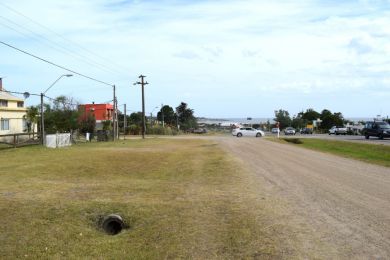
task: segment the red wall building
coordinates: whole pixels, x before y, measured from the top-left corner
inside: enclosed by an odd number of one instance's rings
[[[88,115],[92,115],[95,117],[96,123],[96,127],[98,130],[101,126],[101,121],[112,120],[113,118],[113,113],[114,109],[112,104],[82,104],[84,105],[79,105],[79,110],[82,114],[81,115],[81,120],[85,120],[88,116]]]

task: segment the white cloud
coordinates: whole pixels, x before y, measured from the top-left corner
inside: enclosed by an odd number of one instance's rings
[[[352,91],[363,100],[367,90],[374,86],[385,86],[383,80],[390,70],[390,15],[389,2],[346,1],[329,4],[324,1],[289,1],[277,2],[250,0],[244,1],[133,1],[83,0],[51,1],[47,0],[31,1],[24,0],[16,1],[4,0],[5,4],[43,24],[58,33],[92,51],[94,55],[68,42],[7,9],[2,12],[3,16],[75,52],[79,55],[87,56],[101,65],[82,63],[83,57],[75,58],[65,52],[52,49],[52,43],[35,41],[30,32],[22,30],[25,36],[16,33],[1,25],[13,26],[0,18],[1,39],[97,78],[116,83],[123,102],[131,103],[135,109],[139,108],[139,98],[128,87],[138,74],[143,73],[149,75],[148,102],[151,108],[162,101],[176,106],[182,98],[202,116],[228,116],[235,113],[230,103],[248,103],[240,113],[246,115],[245,109],[259,108],[259,116],[269,115],[274,109],[272,102],[259,105],[257,96],[266,92],[270,99],[278,99],[282,94],[294,95],[294,100],[285,99],[285,108],[297,106],[322,93],[326,95],[346,90]],[[46,75],[34,78],[33,91],[38,91],[49,81],[46,77],[54,78],[60,72],[56,69],[48,68],[1,46],[0,55],[7,58],[6,67],[10,82],[25,82],[31,79],[23,75]],[[75,95],[83,93],[81,99],[104,100],[111,93],[87,81],[78,82],[74,79],[67,82]],[[226,107],[223,114],[213,114],[216,109],[199,102],[203,99],[218,99],[215,105]],[[373,104],[385,101],[378,97],[372,100]],[[97,91],[89,92],[83,89],[96,87]],[[351,112],[365,113],[357,108]]]

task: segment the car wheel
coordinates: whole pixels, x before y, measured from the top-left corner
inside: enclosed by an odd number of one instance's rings
[[[261,137],[261,135],[262,134],[258,133],[257,132],[256,137]]]
[[[242,133],[238,133],[237,136],[238,137],[242,137]]]
[[[369,139],[369,135],[367,133],[365,136],[365,139]]]
[[[383,134],[381,134],[377,137],[382,140],[384,139],[384,138]]]

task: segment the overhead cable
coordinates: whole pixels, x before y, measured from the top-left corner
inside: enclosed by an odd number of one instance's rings
[[[114,84],[111,84],[92,77],[86,75],[67,68],[63,66],[57,64],[46,59],[40,57],[36,55],[30,53],[26,51],[20,49],[16,47],[2,41],[0,41],[0,43],[6,46],[18,51],[27,55],[35,58],[51,65],[62,69],[72,73],[91,80],[95,81],[108,86],[114,86]]]

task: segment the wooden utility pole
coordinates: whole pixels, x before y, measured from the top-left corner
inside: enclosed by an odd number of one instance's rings
[[[112,116],[113,120],[113,139],[115,142],[116,136],[116,87],[117,86],[113,85],[113,118]]]
[[[124,141],[125,139],[126,133],[127,119],[126,108],[126,104],[124,104],[124,128],[123,126],[124,130]]]
[[[42,92],[40,95],[40,108],[41,116],[40,120],[41,125],[40,129],[41,131],[40,136],[41,140],[40,140],[42,145],[45,145],[45,135],[44,118],[44,102],[43,97],[44,99],[44,95]]]
[[[146,129],[145,120],[145,108],[144,91],[144,86],[149,84],[148,82],[144,81],[144,78],[147,76],[141,75],[139,77],[141,80],[141,82],[138,82],[134,83],[134,85],[139,84],[137,85],[141,85],[142,89],[142,137],[144,140],[145,136]]]

